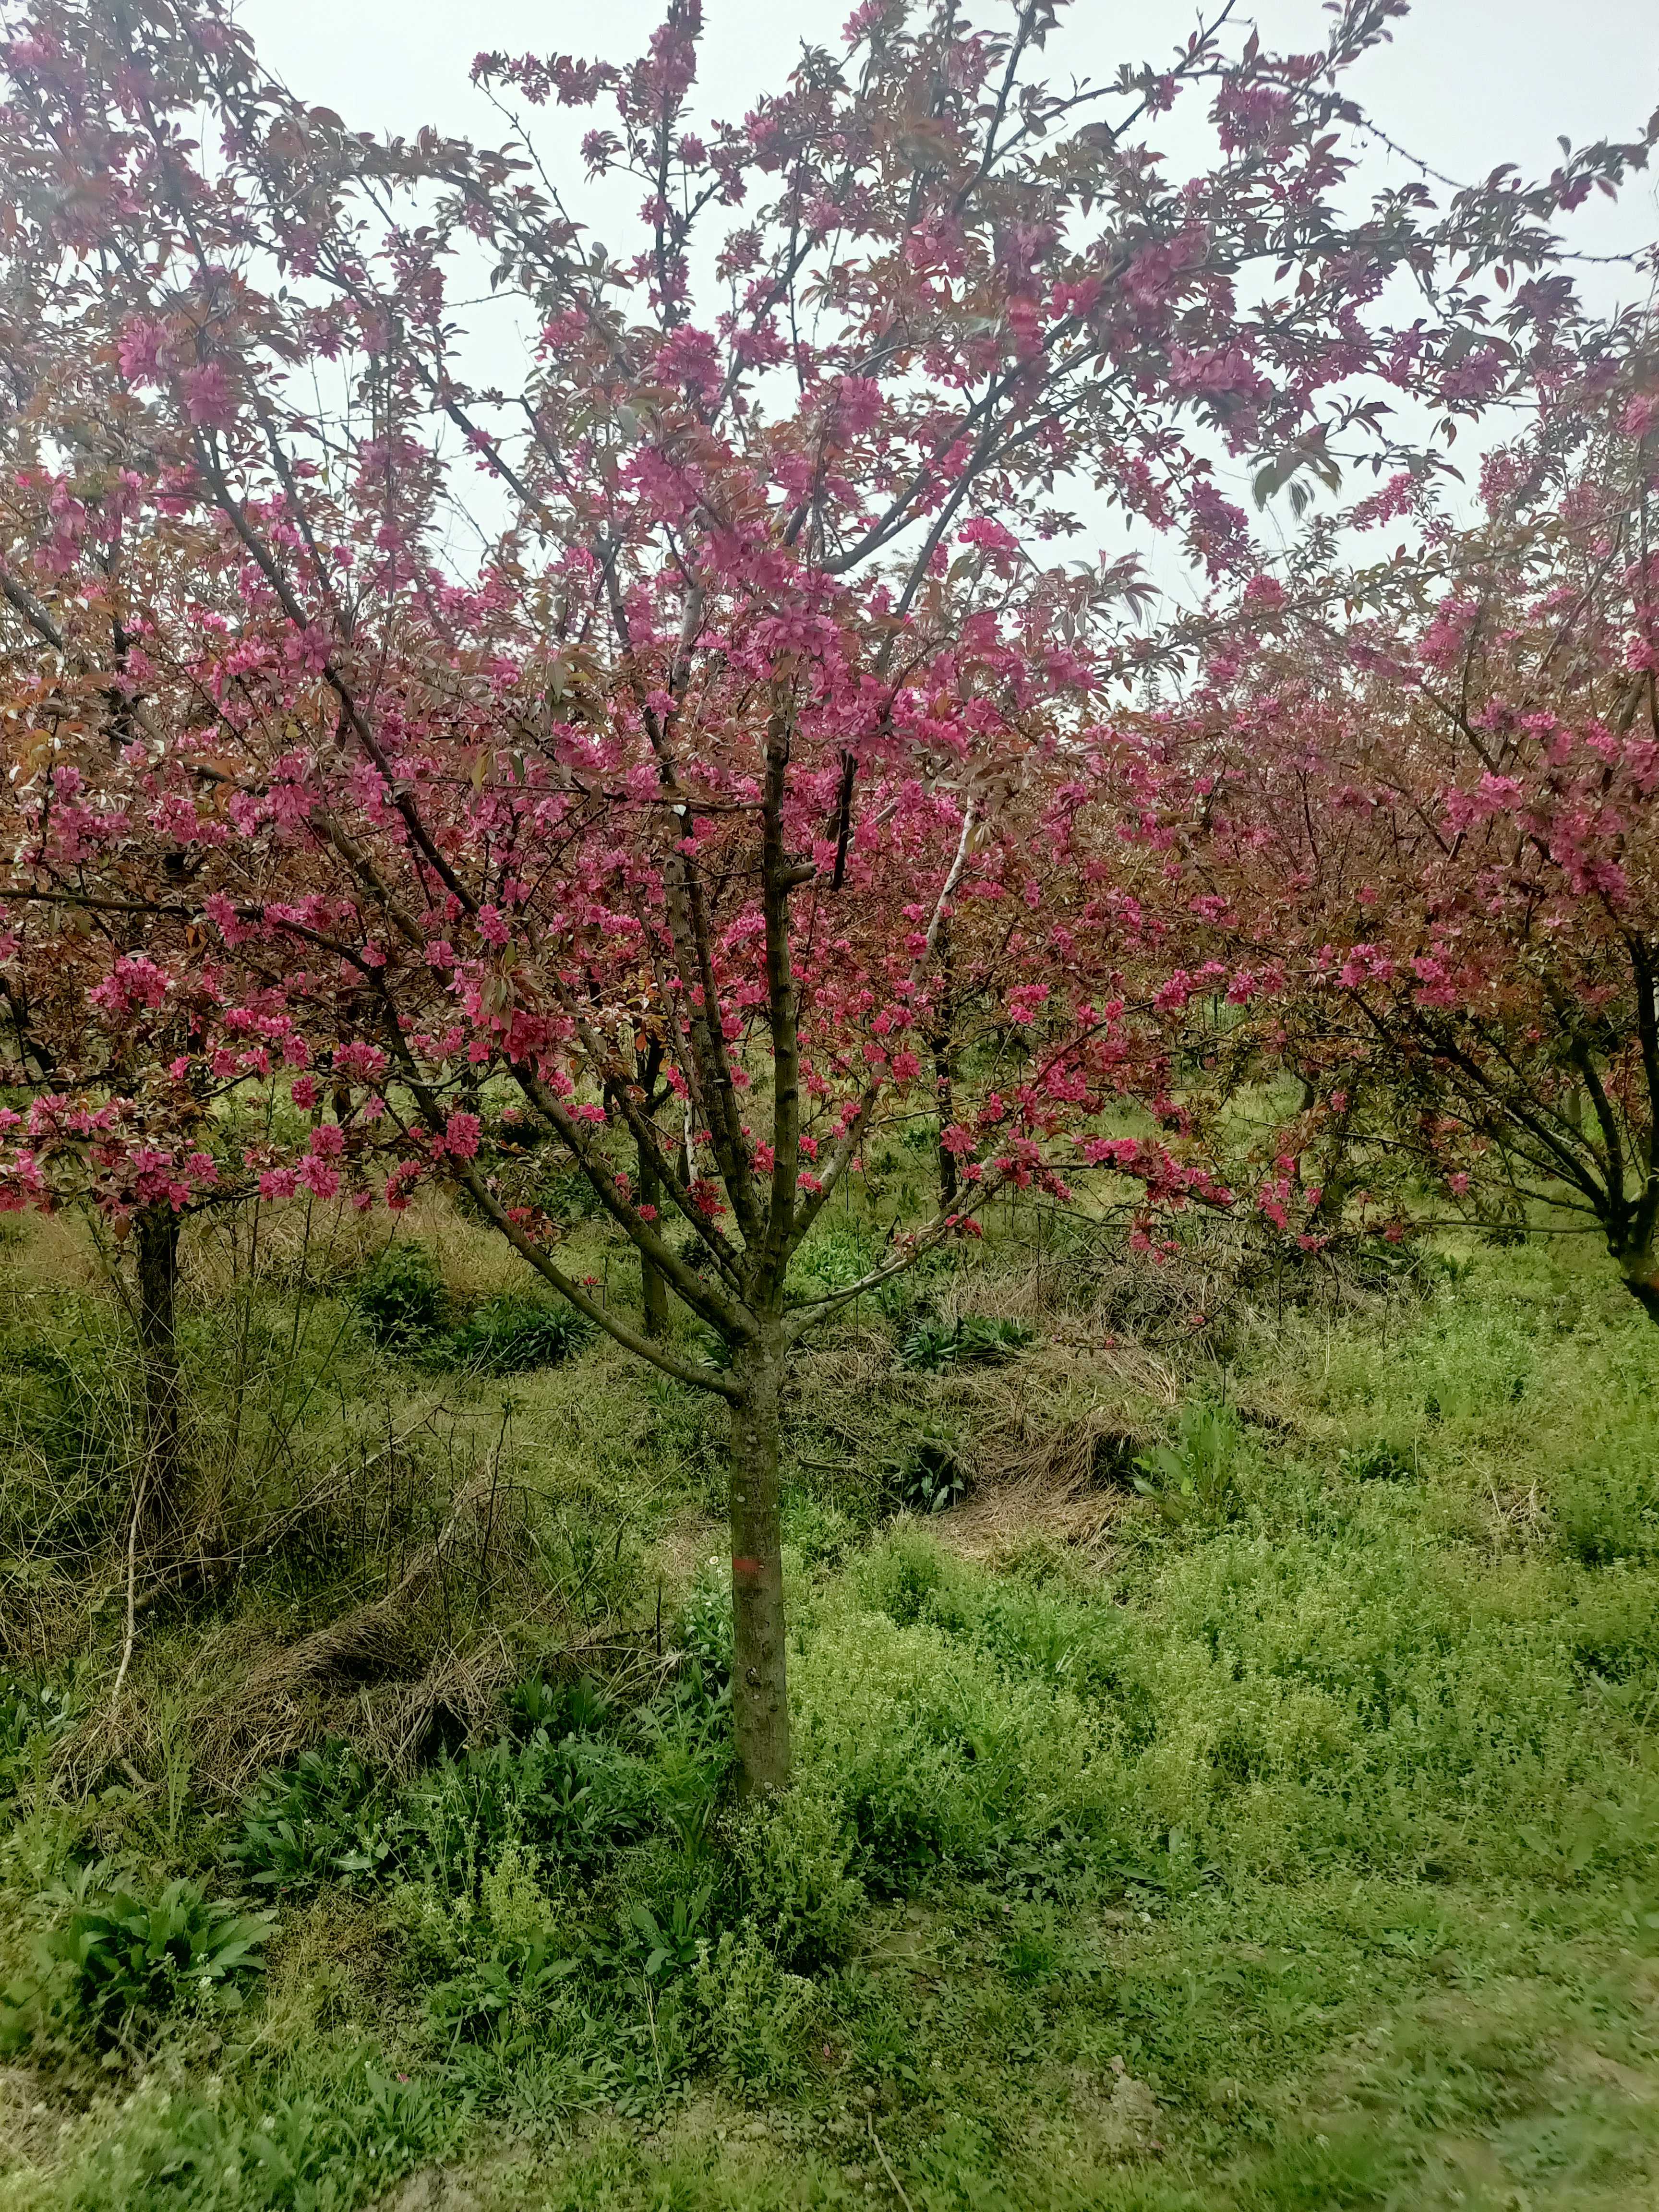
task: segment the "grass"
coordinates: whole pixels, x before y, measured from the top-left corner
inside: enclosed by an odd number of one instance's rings
[[[0,1693],[0,1985],[14,1988],[15,2051],[0,2072],[0,2208],[352,2208],[442,2168],[478,2212],[884,2205],[919,2212],[1322,2212],[1322,2208],[1629,2208],[1659,2195],[1659,1344],[1602,1277],[1537,1247],[1443,1259],[1431,1294],[1370,1297],[1358,1310],[1236,1306],[1220,1357],[1208,1322],[1135,1344],[1116,1325],[1125,1296],[1049,1243],[1039,1297],[1016,1222],[970,1273],[847,1326],[806,1367],[793,1408],[787,1519],[797,1780],[779,1808],[742,1814],[729,1797],[722,1680],[730,1646],[718,1568],[719,1425],[702,1404],[592,1343],[544,1371],[446,1380],[451,1435],[497,1439],[522,1496],[523,1575],[451,1632],[448,1665],[495,1657],[477,1704],[399,1759],[361,1718],[395,1683],[329,1708],[352,1740],[229,1784],[211,1757],[202,1654],[282,1637],[371,1588],[380,1555],[368,1536],[158,1622],[135,1656],[133,1695],[149,1717],[118,1758],[106,1721],[112,1614],[41,1613],[58,1643]],[[29,2025],[28,1962],[62,1936],[92,1867],[106,1892],[276,1917],[235,2007],[169,1985],[96,2033],[64,1997]],[[356,1340],[316,1442],[429,1407],[430,1379]],[[904,1342],[969,1313],[1024,1323],[1016,1359],[905,1366]],[[892,1514],[919,1438],[947,1434],[978,1490],[935,1515]],[[1085,1541],[1063,1510],[1080,1465],[1098,1470]],[[459,1448],[421,1475],[441,1492],[479,1463]],[[1017,1463],[1020,1512],[973,1518]],[[839,1223],[822,1275],[856,1262],[856,1234]],[[346,1296],[322,1282],[308,1310],[319,1337]]]

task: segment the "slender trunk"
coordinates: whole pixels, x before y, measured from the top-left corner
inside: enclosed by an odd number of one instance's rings
[[[655,1340],[665,1336],[668,1331],[668,1287],[661,1273],[647,1253],[641,1251],[641,1261],[644,1334]],[[656,1170],[646,1147],[641,1146],[637,1156],[639,1198],[641,1206],[657,1208],[661,1191]]]
[[[763,1341],[739,1352],[737,1370],[743,1394],[732,1405],[730,1503],[733,1610],[732,1714],[740,1790],[750,1796],[786,1785],[790,1767],[779,1492],[780,1402],[784,1360],[781,1345]]]
[[[143,1376],[145,1431],[142,1522],[155,1534],[175,1532],[182,1516],[183,1462],[181,1436],[181,1390],[178,1361],[175,1316],[180,1218],[169,1206],[159,1205],[143,1208],[137,1218],[137,1324]]]

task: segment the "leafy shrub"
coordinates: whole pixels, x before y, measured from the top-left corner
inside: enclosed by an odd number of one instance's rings
[[[1139,1458],[1135,1488],[1152,1501],[1164,1518],[1176,1523],[1195,1519],[1212,1522],[1226,1518],[1235,1505],[1234,1464],[1240,1437],[1237,1418],[1229,1407],[1200,1404],[1183,1408],[1174,1438]]]
[[[910,1332],[901,1348],[900,1358],[903,1365],[924,1372],[939,1372],[955,1364],[997,1364],[1014,1358],[1033,1341],[1034,1332],[1029,1324],[1019,1321],[981,1316],[963,1316],[954,1322],[924,1322]]]
[[[930,1425],[923,1429],[912,1451],[900,1490],[900,1503],[908,1510],[929,1516],[948,1510],[967,1494],[968,1477],[958,1455],[955,1431],[943,1425]]]
[[[593,1326],[572,1306],[514,1292],[493,1299],[474,1311],[462,1326],[450,1333],[441,1346],[444,1364],[491,1376],[510,1375],[557,1365],[578,1350],[593,1335]]]
[[[0,2049],[19,2049],[46,2026],[61,2026],[70,2035],[86,2035],[102,2046],[126,2044],[187,1997],[232,2007],[240,2002],[244,1987],[263,1971],[262,1950],[273,1921],[270,1913],[246,1914],[231,1904],[210,1901],[197,1885],[179,1878],[153,1894],[112,1881],[108,1868],[91,1865],[79,1869],[58,1898],[62,1917],[34,1947],[33,1973],[9,1984],[0,1999]]]
[[[449,1316],[449,1297],[432,1256],[418,1243],[390,1245],[357,1279],[352,1290],[352,1301],[372,1341],[382,1350],[405,1356],[423,1352],[444,1330]]]

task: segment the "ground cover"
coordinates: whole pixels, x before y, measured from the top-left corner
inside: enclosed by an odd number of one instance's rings
[[[9,1539],[0,1985],[5,2206],[929,2207],[1631,2206],[1659,2184],[1659,1886],[1652,1869],[1659,1668],[1659,1461],[1647,1326],[1606,1279],[1548,1246],[1442,1254],[1414,1280],[1330,1302],[1255,1285],[1180,1322],[1075,1239],[1009,1223],[980,1261],[857,1316],[806,1366],[793,1407],[787,1531],[798,1777],[781,1807],[744,1813],[730,1798],[718,1507],[720,1439],[696,1397],[578,1340],[555,1365],[509,1376],[378,1347],[352,1291],[363,1255],[260,1293],[301,1348],[245,1389],[244,1431],[287,1431],[297,1462],[406,1436],[410,1498],[357,1474],[320,1487],[304,1543],[270,1544],[231,1584],[182,1593],[140,1628],[119,1699],[120,1582],[91,1594],[38,1539],[48,1474],[80,1457],[84,1548],[99,1545],[94,1443],[117,1450],[118,1370],[94,1285],[64,1289],[65,1256],[15,1252],[6,1348]],[[474,1276],[465,1223],[422,1224],[468,1316],[514,1287]],[[441,1541],[466,1495],[495,1498],[493,1534]],[[392,1638],[319,1647],[350,1601]],[[202,1300],[192,1324],[206,1360],[228,1309]],[[45,1322],[29,1268],[56,1281]]]

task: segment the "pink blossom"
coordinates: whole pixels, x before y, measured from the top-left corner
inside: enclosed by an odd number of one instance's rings
[[[477,1154],[481,1139],[481,1121],[477,1115],[463,1110],[448,1115],[444,1138],[445,1149],[454,1158],[469,1161]]]
[[[223,364],[212,362],[185,372],[181,380],[190,422],[202,428],[216,430],[228,428],[234,416],[235,403]]]

